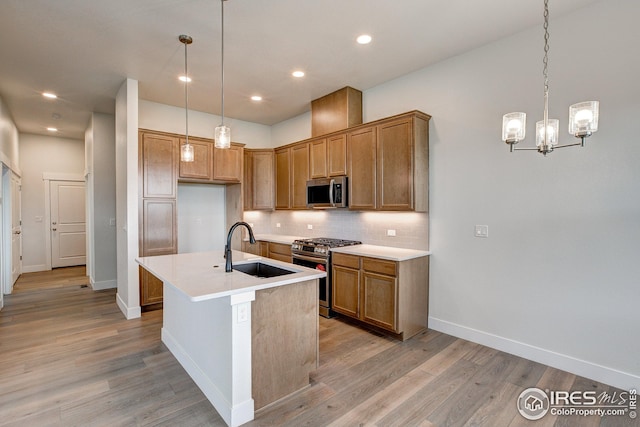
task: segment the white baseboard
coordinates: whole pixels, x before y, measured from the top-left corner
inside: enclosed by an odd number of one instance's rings
[[[124,302],[118,292],[116,295],[116,301],[117,305],[125,316],[127,320],[141,317],[141,309],[139,306],[135,307],[128,307]]]
[[[117,281],[115,280],[111,280],[96,282],[91,277],[90,282],[91,286],[93,290],[97,291],[98,290],[110,289],[117,288]]]
[[[22,266],[22,273],[31,273],[35,272],[48,271],[52,269],[48,267],[44,264],[42,265],[38,265]]]
[[[231,427],[236,427],[254,419],[254,400],[250,399],[237,405],[231,405],[218,388],[207,376],[184,350],[171,334],[164,328],[161,329],[161,338],[163,342],[205,395],[212,404],[223,419]]]
[[[625,390],[640,389],[640,376],[635,375],[555,352],[471,328],[429,316],[428,328],[483,345],[540,363]],[[531,383],[531,387],[536,385]]]

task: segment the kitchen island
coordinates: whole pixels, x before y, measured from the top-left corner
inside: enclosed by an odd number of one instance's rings
[[[257,277],[237,271],[225,273],[225,262],[222,251],[143,257],[136,259],[140,265],[163,281],[164,294],[162,340],[210,401],[228,425],[237,426],[254,419],[254,411],[307,386],[309,382],[309,373],[318,367],[318,279],[327,276],[324,272],[236,251],[232,252],[233,265],[259,262],[288,270],[292,273],[274,277]]]

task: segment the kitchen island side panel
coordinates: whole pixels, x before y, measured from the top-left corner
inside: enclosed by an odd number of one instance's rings
[[[228,425],[236,427],[254,418],[254,404],[251,394],[251,300],[256,297],[253,292],[196,302],[191,301],[185,294],[171,285],[164,283],[164,296],[162,340],[204,393]],[[243,322],[238,322],[238,308],[243,306],[247,317]]]

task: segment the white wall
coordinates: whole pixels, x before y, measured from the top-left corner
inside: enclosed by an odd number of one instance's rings
[[[640,15],[640,3],[633,0],[613,0],[597,3],[551,22],[550,81],[550,115],[561,119],[561,128],[566,129],[569,104],[592,99],[600,101],[600,130],[586,141],[586,148],[565,148],[545,157],[535,152],[511,153],[500,139],[502,114],[520,110],[528,113],[527,140],[520,145],[533,146],[535,121],[542,119],[542,28],[537,27],[363,92],[365,122],[418,108],[433,116],[430,126],[430,235],[431,265],[430,288],[430,327],[470,339],[623,388],[640,387],[640,342],[636,328],[640,321],[640,264],[637,259],[640,236],[640,147],[638,140],[640,108],[640,57],[636,54],[640,31],[635,19]],[[292,119],[292,129],[274,125],[274,137],[301,134],[302,124]],[[472,236],[476,223],[489,225],[489,237],[484,239]],[[561,142],[568,143],[575,139],[564,132]]]
[[[117,275],[116,246],[116,196],[115,192],[116,184],[115,159],[115,117],[109,114],[93,113],[89,126],[85,134],[87,183],[88,187],[88,202],[90,214],[88,224],[88,239],[90,247],[88,251],[88,273],[93,289],[115,288]]]
[[[49,207],[45,202],[45,182],[43,178],[43,173],[51,173],[72,174],[82,177],[84,170],[84,142],[80,140],[29,134],[20,134],[20,145],[22,177],[22,206],[23,272],[43,271],[48,269],[46,248],[44,244],[50,229],[45,220]]]
[[[140,317],[138,266],[134,259],[139,256],[138,243],[138,96],[138,81],[127,78],[123,83],[116,96],[115,138],[116,144],[115,150],[116,190],[116,214],[117,276],[117,289],[116,302],[127,319]]]
[[[220,185],[181,183],[178,186],[177,202],[178,220],[178,253],[188,253],[218,250],[222,252],[226,244],[225,195],[225,186]]]
[[[176,107],[144,100],[139,100],[139,124],[140,128],[180,134],[185,135],[185,108]],[[232,141],[245,144],[251,148],[271,148],[271,127],[263,125],[225,117],[225,124],[231,128]],[[193,110],[189,110],[189,135],[213,139],[215,127],[219,124],[220,116],[214,115]]]
[[[19,140],[17,128],[9,111],[3,99],[0,96],[0,162],[4,163],[11,170],[18,175],[20,175],[18,142]]]

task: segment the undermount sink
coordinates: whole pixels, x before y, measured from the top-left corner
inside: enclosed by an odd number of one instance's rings
[[[271,265],[260,262],[253,262],[247,263],[233,265],[233,270],[239,271],[246,274],[261,278],[267,278],[279,276],[296,273],[296,271],[289,270]]]

